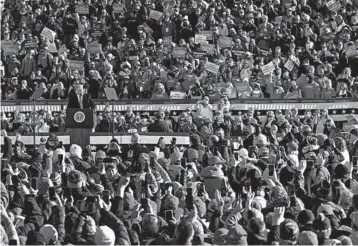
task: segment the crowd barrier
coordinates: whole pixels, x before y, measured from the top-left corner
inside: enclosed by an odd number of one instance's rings
[[[237,99],[230,100],[232,111],[246,111],[250,108],[263,111],[276,110],[286,110],[294,108],[294,107],[301,111],[306,110],[326,109],[330,110],[332,114],[355,114],[358,109],[358,98],[350,98],[348,99],[329,99],[325,100],[319,99],[291,99],[280,100],[258,99],[247,99],[243,100]],[[198,100],[186,100],[124,100],[116,101],[114,105],[114,111],[126,111],[129,106],[133,108],[134,111],[147,112],[157,111],[160,109],[168,109],[174,111],[183,111],[188,108],[194,109]],[[32,106],[32,102],[28,100],[18,100],[16,101],[2,101],[2,112],[13,113],[15,110],[21,112],[31,112],[33,108]],[[41,100],[36,103],[36,110],[42,109],[46,111],[58,112],[67,108],[67,100]],[[107,101],[103,100],[94,100],[97,112],[103,110],[106,105]],[[215,101],[211,104],[215,105],[219,102]]]
[[[178,145],[189,145],[189,133],[169,133],[167,134],[163,133],[157,134],[159,133],[141,133],[141,144],[150,145],[156,145],[160,137],[163,137],[166,144],[170,144],[172,138],[175,137]],[[90,137],[90,145],[104,145],[108,144],[111,140],[112,136],[107,134],[101,133],[93,133]],[[131,144],[131,134],[126,133],[122,134],[116,133],[115,137],[121,145],[126,145]],[[71,142],[69,133],[63,132],[55,133],[58,137],[60,142],[61,140],[65,146],[71,144]],[[33,145],[33,136],[22,136],[21,141],[26,145]],[[43,133],[36,136],[36,144],[40,144],[40,139],[43,138],[47,139],[49,135]],[[9,137],[13,143],[16,141],[16,137],[14,133],[9,133]],[[4,139],[5,138],[1,137],[0,144],[3,145],[4,143]]]

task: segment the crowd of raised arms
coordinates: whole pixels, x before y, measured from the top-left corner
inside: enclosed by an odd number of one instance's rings
[[[358,90],[358,0],[162,0],[6,0],[1,2],[1,101],[7,105],[18,103],[31,105],[30,99],[45,102],[58,102],[70,109],[93,109],[97,113],[96,134],[129,133],[131,143],[126,145],[114,137],[108,145],[80,146],[71,142],[65,145],[56,134],[66,132],[66,111],[53,112],[43,109],[36,111],[1,111],[1,126],[0,245],[346,245],[358,245],[358,122],[354,108],[348,118],[349,128],[345,129],[327,109],[300,111],[296,109],[261,112],[253,108],[233,113],[232,102],[298,99],[302,101],[357,101]],[[128,107],[126,112],[112,112],[111,104],[96,111],[96,102],[107,100],[111,91],[121,101],[151,102],[166,101],[175,105],[178,99],[197,100],[193,106],[177,112],[160,109],[154,115]],[[34,149],[27,148],[24,138],[35,134],[45,135]],[[189,146],[179,146],[175,137],[168,143],[161,134],[189,137]],[[143,145],[142,136],[148,134],[159,140],[156,145]]]

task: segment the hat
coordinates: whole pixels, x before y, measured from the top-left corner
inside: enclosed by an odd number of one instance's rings
[[[166,210],[170,210],[174,211],[178,208],[179,204],[179,199],[177,197],[173,196],[167,196],[164,201],[163,208]]]
[[[338,164],[334,170],[335,176],[337,179],[341,179],[348,178],[349,174],[349,170],[348,170],[347,166],[346,166],[342,164]]]
[[[36,231],[29,231],[27,235],[26,245],[44,245],[46,244],[44,236],[40,233]]]
[[[280,236],[282,240],[293,242],[296,242],[299,234],[299,228],[297,224],[294,220],[290,219],[285,219],[280,225]]]
[[[100,150],[96,152],[95,159],[99,159],[100,158],[105,159],[106,157],[106,153],[104,151]]]
[[[50,178],[55,187],[57,187],[61,186],[62,182],[61,179],[61,175],[59,173],[55,172],[53,173],[52,173]]]
[[[216,164],[222,164],[226,162],[219,157],[217,156],[212,156],[208,161],[209,166],[212,166]]]
[[[318,240],[317,236],[314,232],[310,231],[303,231],[299,234],[297,242],[298,245],[318,245]]]
[[[189,148],[188,151],[188,161],[192,161],[196,159],[199,159],[199,154],[197,150],[192,148]]]
[[[326,180],[322,180],[318,186],[317,191],[317,195],[321,197],[321,198],[325,198],[329,197],[332,193],[332,189],[330,188],[332,188],[330,182]]]
[[[247,233],[244,228],[240,225],[238,224],[234,224],[236,225],[229,226],[228,229],[228,233],[226,237],[225,237],[227,246],[228,245],[247,245]]]
[[[322,213],[327,216],[328,215],[334,215],[333,210],[331,206],[327,204],[322,204],[318,207],[317,212],[318,213]]]
[[[297,218],[299,223],[303,225],[312,224],[315,218],[314,219],[314,215],[312,211],[310,210],[305,209],[305,210],[300,211]]]
[[[59,140],[57,136],[53,134],[52,134],[47,138],[46,147],[46,148],[50,150],[51,149],[55,148],[59,143]]]
[[[78,189],[82,187],[82,184],[83,180],[81,172],[77,170],[72,170],[68,175],[67,181],[67,185],[69,188],[73,188]]]
[[[49,224],[45,224],[40,228],[39,232],[44,238],[45,244],[47,245],[51,243],[49,242],[53,242],[50,244],[57,242],[58,238],[58,233],[54,226]]]
[[[115,234],[113,230],[107,226],[99,226],[96,231],[94,235],[94,240],[95,244],[100,245],[114,245],[115,241]]]
[[[312,227],[315,231],[321,232],[325,232],[331,229],[331,224],[329,219],[322,213],[320,213],[314,221]]]
[[[248,150],[244,148],[240,149],[238,153],[241,158],[249,157],[248,156]]]
[[[42,145],[46,144],[47,139],[45,137],[41,137],[40,140],[40,144]]]
[[[269,157],[269,149],[266,147],[261,147],[260,149],[259,147],[259,150],[258,154],[260,158],[267,157]]]

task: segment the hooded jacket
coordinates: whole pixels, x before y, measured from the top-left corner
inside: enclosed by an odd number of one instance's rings
[[[216,190],[221,190],[221,188],[225,187],[225,177],[223,172],[219,167],[215,166],[209,166],[204,168],[200,174],[200,175],[203,179],[205,184],[206,190],[210,198],[214,198],[215,194],[214,196]]]
[[[24,225],[18,228],[17,227],[17,231],[19,236],[27,236],[28,232],[35,230],[39,230],[39,229],[44,223],[44,216],[43,212],[40,208],[36,201],[35,197],[32,195],[27,195],[23,198],[23,205],[24,203],[23,212],[24,214],[26,218],[25,217]]]

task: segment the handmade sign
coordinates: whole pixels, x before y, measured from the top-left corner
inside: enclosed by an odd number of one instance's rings
[[[142,26],[146,32],[149,32],[147,33],[152,34],[154,32],[151,27],[148,27],[150,26],[146,23],[142,24]]]
[[[184,47],[174,47],[172,52],[173,58],[185,57],[186,53],[187,53],[187,49]]]
[[[54,41],[54,39],[56,36],[57,35],[56,32],[55,32],[50,29],[46,27],[45,26],[42,32],[41,31],[41,36],[45,37],[46,38],[51,41]]]
[[[195,34],[195,43],[206,43],[207,41],[206,40],[206,36],[198,34]]]
[[[84,62],[82,61],[70,60],[70,68],[71,70],[84,71]]]
[[[206,70],[212,73],[217,74],[219,71],[220,66],[210,62],[206,62],[205,67]]]
[[[102,51],[102,44],[100,44],[96,41],[91,43],[88,45],[88,51],[91,53],[101,53]]]
[[[89,14],[89,5],[85,4],[79,4],[81,5],[76,5],[75,10],[76,8],[76,13],[80,14],[81,15],[85,15]]]
[[[61,45],[58,51],[59,54],[66,53],[68,52],[67,48],[65,44]]]
[[[7,45],[6,47],[2,47],[3,50],[5,55],[17,55],[18,53],[18,46],[15,44],[11,44],[13,45]]]
[[[275,67],[272,61],[271,62],[263,66],[261,66],[262,72],[265,74],[263,75],[267,75],[271,73],[275,68]]]
[[[202,51],[195,51],[194,53],[193,51],[193,56],[196,58],[202,58],[206,57],[207,53],[204,51],[200,52]]]
[[[149,18],[152,19],[156,20],[157,21],[161,21],[163,16],[163,13],[158,11],[152,10],[151,11],[149,15]]]
[[[25,43],[25,48],[31,48],[29,49],[33,48],[37,48],[38,46],[37,42],[33,40],[30,40]]]
[[[128,59],[130,61],[134,61],[139,60],[139,57],[137,56],[129,56]]]
[[[333,12],[337,12],[341,7],[342,6],[340,2],[335,0],[330,0],[330,1],[326,3],[327,8],[331,11]]]

